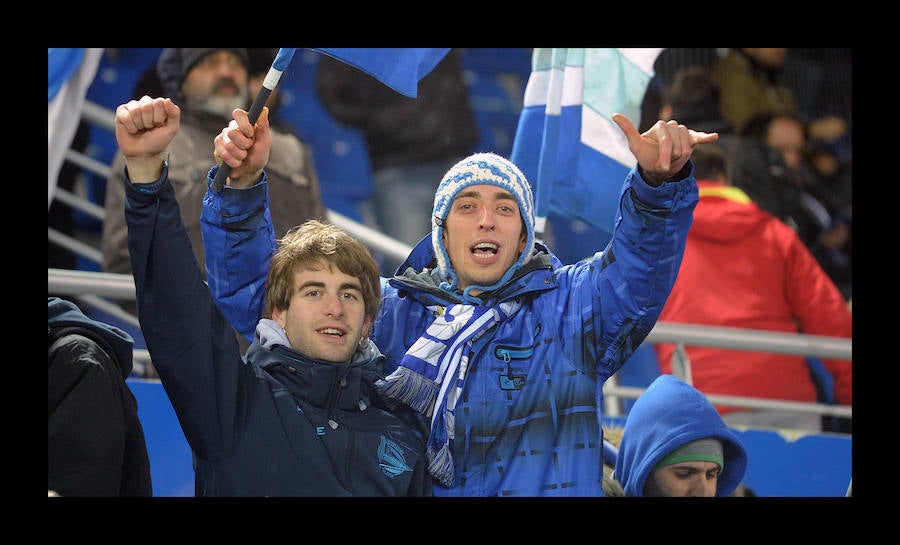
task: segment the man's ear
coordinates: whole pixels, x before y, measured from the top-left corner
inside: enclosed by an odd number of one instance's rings
[[[370,334],[373,322],[373,318],[367,314],[364,319],[362,330],[362,338],[367,338]]]
[[[286,310],[279,309],[277,306],[272,309],[272,320],[278,323],[280,327],[284,328],[285,326],[286,314]]]

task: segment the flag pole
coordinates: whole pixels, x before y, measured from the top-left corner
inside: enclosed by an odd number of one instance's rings
[[[283,72],[290,63],[296,48],[280,48],[263,82],[262,86],[253,103],[248,113],[250,123],[255,124],[271,93],[277,85]],[[231,167],[223,162],[220,166],[212,185],[217,192],[221,192],[225,184],[227,178],[231,171]]]

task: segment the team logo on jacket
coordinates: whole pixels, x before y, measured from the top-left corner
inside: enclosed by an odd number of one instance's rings
[[[378,453],[379,465],[383,473],[390,477],[394,477],[408,471],[412,471],[412,469],[406,462],[404,453],[402,449],[398,444],[382,435],[380,444],[378,448]]]

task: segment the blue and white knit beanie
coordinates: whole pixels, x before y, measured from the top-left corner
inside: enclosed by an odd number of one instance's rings
[[[491,291],[505,284],[530,257],[534,246],[534,200],[531,186],[522,173],[512,162],[494,153],[476,153],[460,161],[445,174],[436,192],[432,217],[432,242],[440,274],[449,281],[441,285],[446,289],[457,289],[459,279],[452,269],[449,256],[443,244],[443,226],[451,205],[457,194],[466,187],[485,184],[498,186],[509,191],[516,198],[527,232],[527,239],[525,247],[517,262],[507,271],[499,281],[490,286],[468,286],[466,291],[475,288],[485,291]]]

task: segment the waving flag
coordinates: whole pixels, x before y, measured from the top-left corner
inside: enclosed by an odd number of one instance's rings
[[[432,71],[438,62],[444,58],[450,49],[446,48],[308,48],[331,56],[366,72],[397,91],[412,98],[416,97],[419,80]],[[275,87],[294,56],[295,48],[280,48],[257,96],[248,113],[250,122],[255,123],[271,92]],[[230,172],[230,166],[222,163],[213,182],[213,186],[217,191],[221,191]]]
[[[536,232],[543,233],[548,213],[581,220],[611,234],[620,191],[626,174],[636,163],[624,135],[612,119],[612,113],[623,113],[639,126],[642,100],[653,73],[653,65],[663,48],[534,48],[532,60],[532,72],[526,87],[524,102],[510,158],[531,182],[535,191]]]
[[[86,92],[95,75],[103,52],[103,48],[48,48],[48,209],[52,202],[59,173],[64,161],[65,156],[77,129]]]
[[[448,54],[451,48],[309,48],[324,53],[353,66],[371,75],[380,81],[406,96],[413,98],[417,97],[418,82],[434,69],[437,64]]]

